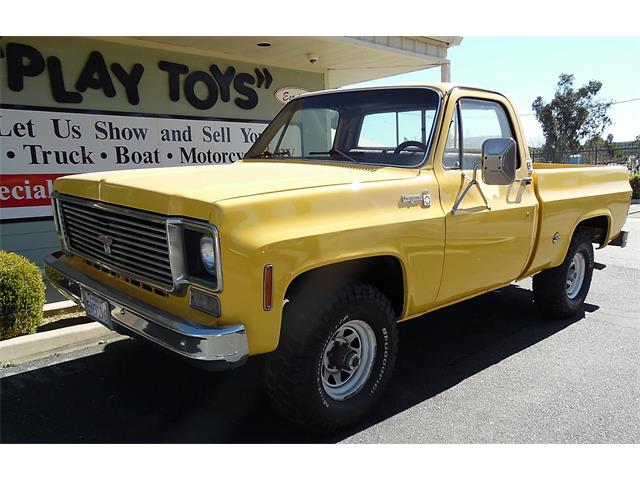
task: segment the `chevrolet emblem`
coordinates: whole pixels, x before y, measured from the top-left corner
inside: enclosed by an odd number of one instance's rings
[[[104,234],[99,234],[98,239],[103,245],[104,253],[110,255],[111,253],[111,246],[113,243],[113,239],[108,236]]]

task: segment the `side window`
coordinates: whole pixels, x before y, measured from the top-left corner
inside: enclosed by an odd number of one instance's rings
[[[507,115],[504,109],[499,103],[485,100],[463,99],[459,102],[454,121],[451,126],[446,146],[443,162],[446,168],[461,168],[465,170],[473,169],[474,165],[481,160],[481,150],[482,144],[486,139],[493,138],[508,137],[515,138]],[[458,155],[458,164],[453,163],[453,153],[460,153],[459,150],[451,151],[449,146],[456,143],[457,138],[452,136],[452,130],[457,123],[455,130],[462,136],[457,144],[457,148],[462,145],[461,155]]]

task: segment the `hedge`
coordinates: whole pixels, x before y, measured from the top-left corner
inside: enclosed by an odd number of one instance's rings
[[[37,266],[22,256],[12,253],[0,250],[0,341],[21,335],[34,333],[43,320],[43,307],[45,300],[45,288],[40,271]]]
[[[636,199],[640,199],[640,173],[637,173],[630,176],[630,183],[633,191],[632,198]]]

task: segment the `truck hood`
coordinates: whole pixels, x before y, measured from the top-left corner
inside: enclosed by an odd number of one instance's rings
[[[418,174],[416,170],[399,168],[337,163],[322,163],[289,160],[283,161],[241,161],[234,164],[143,169],[101,172],[68,176],[57,179],[54,184],[54,189],[61,193],[169,215],[180,215],[203,219],[208,218],[211,205],[220,200],[293,190],[326,186],[410,178]]]

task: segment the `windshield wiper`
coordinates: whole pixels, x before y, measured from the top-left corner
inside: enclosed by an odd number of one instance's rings
[[[288,150],[283,150],[277,151],[273,153],[267,150],[264,150],[263,152],[258,155],[257,154],[257,158],[277,158],[290,157],[291,155],[290,151]]]
[[[334,148],[331,148],[331,149],[325,152],[309,152],[309,155],[316,155],[327,154],[333,156],[338,155],[343,158],[351,162],[355,163],[359,163],[358,161],[345,153],[341,152],[341,151]]]

